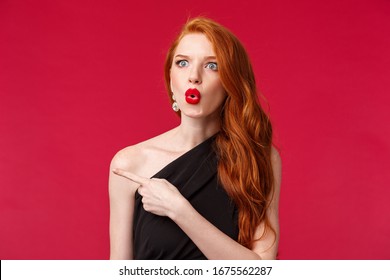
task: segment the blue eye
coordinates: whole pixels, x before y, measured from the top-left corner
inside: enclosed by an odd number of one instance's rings
[[[185,67],[189,65],[187,64],[189,64],[187,60],[178,60],[177,62],[176,60],[176,65],[178,65],[180,67]]]
[[[207,64],[206,67],[206,68],[216,71],[218,70],[218,66],[217,63],[213,62],[211,62]]]

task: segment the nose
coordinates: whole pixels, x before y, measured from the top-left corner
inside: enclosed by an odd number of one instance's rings
[[[200,84],[202,81],[200,72],[198,68],[197,67],[193,67],[190,72],[189,77],[189,82],[193,84]]]

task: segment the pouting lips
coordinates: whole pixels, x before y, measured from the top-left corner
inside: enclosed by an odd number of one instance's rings
[[[187,90],[185,94],[186,100],[187,103],[192,104],[198,104],[200,102],[201,96],[200,92],[196,89],[195,88],[191,88]]]

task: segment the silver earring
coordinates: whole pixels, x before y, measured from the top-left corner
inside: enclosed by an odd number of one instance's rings
[[[179,108],[177,102],[173,102],[172,107],[173,111],[178,112],[179,110]]]
[[[179,107],[174,96],[175,95],[172,95],[172,99],[175,101],[172,103],[172,107],[173,111],[178,112],[179,111]]]

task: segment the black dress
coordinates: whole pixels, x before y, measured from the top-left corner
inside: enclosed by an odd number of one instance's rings
[[[214,136],[206,140],[166,166],[152,177],[157,178],[164,178],[177,187],[181,193],[201,215],[223,232],[235,240],[237,240],[238,234],[238,212],[235,206],[222,187],[218,182],[217,173],[217,157],[213,149],[213,144],[216,136]],[[134,259],[185,259],[189,260],[198,259],[207,259],[203,254],[186,234],[169,218],[156,215],[145,211],[143,207],[140,194],[136,193],[135,202],[133,232]]]

